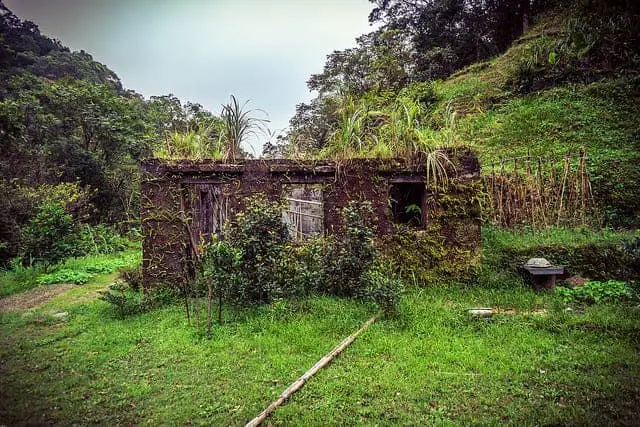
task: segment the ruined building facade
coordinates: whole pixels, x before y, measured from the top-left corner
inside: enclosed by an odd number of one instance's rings
[[[225,164],[219,161],[165,161],[153,159],[142,162],[141,215],[143,236],[143,273],[145,286],[173,286],[185,282],[185,267],[194,245],[222,231],[224,224],[242,210],[250,196],[261,193],[270,199],[283,201],[283,220],[288,226],[293,240],[301,240],[314,235],[341,233],[340,210],[352,200],[368,200],[373,207],[379,240],[383,252],[396,257],[400,267],[405,273],[413,269],[442,270],[443,263],[454,264],[462,271],[479,260],[480,240],[480,222],[479,195],[481,191],[478,160],[471,151],[449,152],[453,166],[449,167],[447,186],[425,187],[426,161],[422,159],[355,159],[344,161],[247,160],[237,164]],[[431,276],[420,275],[425,281]]]

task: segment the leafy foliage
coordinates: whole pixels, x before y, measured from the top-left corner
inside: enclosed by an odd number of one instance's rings
[[[233,296],[237,298],[242,291],[237,288],[241,281],[238,268],[242,260],[242,252],[223,240],[214,239],[202,247],[204,252],[201,262],[201,277],[207,288],[208,311],[207,320],[207,335],[211,339],[211,323],[213,298],[216,297],[218,301],[218,323],[222,324],[222,308],[223,300],[226,300]]]
[[[282,220],[282,205],[270,202],[262,196],[255,196],[248,201],[246,209],[237,215],[234,222],[225,229],[225,240],[215,239],[202,245],[196,268],[196,277],[190,286],[190,295],[196,316],[198,316],[198,299],[205,295],[207,300],[207,330],[210,337],[213,300],[217,298],[218,322],[222,321],[222,306],[224,302],[243,307],[258,304],[271,304],[284,298],[307,297],[314,293],[319,293],[342,297],[355,298],[374,302],[386,313],[393,314],[399,302],[403,287],[402,282],[380,265],[373,267],[378,256],[373,243],[373,211],[370,203],[353,201],[342,210],[344,232],[339,237],[311,239],[295,246],[291,244],[287,230]]]
[[[388,316],[394,316],[398,314],[398,309],[404,289],[404,283],[392,274],[392,269],[382,267],[379,265],[367,270],[365,279],[366,283],[366,294],[367,298],[375,302],[380,309]]]
[[[118,280],[109,286],[108,291],[100,291],[99,299],[109,303],[115,311],[117,317],[124,320],[125,317],[142,313],[156,309],[161,306],[175,301],[176,297],[175,293],[170,290],[165,289],[155,290],[150,290],[146,293],[141,290],[135,290],[126,282],[122,280]]]
[[[152,97],[148,102],[141,95],[123,88],[116,74],[84,52],[72,52],[60,43],[41,34],[35,23],[21,20],[0,2],[0,141],[0,265],[4,265],[19,253],[23,228],[34,218],[42,204],[59,204],[77,222],[118,224],[124,229],[136,225],[140,203],[138,160],[167,147],[167,141],[172,138],[189,149],[189,143],[206,133],[208,144],[195,144],[197,156],[216,155],[221,121],[198,104],[182,103],[172,95]],[[65,249],[59,255],[67,255],[72,251]],[[179,155],[171,151],[167,156]]]
[[[637,297],[625,282],[610,280],[605,282],[595,281],[587,281],[584,285],[572,289],[561,287],[556,288],[556,292],[562,299],[565,304],[587,304],[610,303],[623,302]]]
[[[45,204],[40,209],[38,213],[29,223],[23,232],[24,250],[25,256],[37,263],[50,264],[54,264],[77,253],[76,237],[74,223],[72,217],[65,213],[64,209],[59,205],[53,204]]]
[[[329,241],[325,252],[324,271],[325,276],[322,291],[332,295],[347,297],[366,297],[366,273],[372,267],[376,254],[373,242],[375,230],[372,223],[373,211],[371,204],[366,202],[351,201],[341,212],[344,230],[344,234],[336,239]]]
[[[258,195],[247,200],[247,208],[237,215],[234,222],[226,233],[228,242],[242,254],[239,273],[241,278],[239,286],[232,293],[232,298],[247,303],[261,302],[266,303],[286,293],[286,285],[282,279],[282,262],[284,248],[289,239],[289,233],[282,219],[282,209],[278,204],[267,201],[263,196]]]

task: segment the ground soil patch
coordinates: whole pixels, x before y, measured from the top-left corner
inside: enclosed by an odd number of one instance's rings
[[[57,296],[77,286],[73,284],[55,284],[53,285],[44,285],[24,292],[0,299],[0,312],[24,310],[35,308]]]

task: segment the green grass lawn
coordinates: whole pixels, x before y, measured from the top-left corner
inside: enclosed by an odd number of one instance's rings
[[[603,305],[566,312],[553,294],[536,294],[515,284],[513,289],[442,287],[413,291],[403,301],[398,318],[376,322],[359,339],[274,413],[269,422],[282,425],[475,423],[492,424],[634,424],[640,405],[640,309],[631,305]],[[107,285],[115,275],[100,276],[32,311],[0,314],[0,423],[119,424],[242,424],[255,416],[314,363],[373,314],[372,307],[352,301],[321,297],[299,302],[285,301],[250,310],[226,312],[227,324],[214,327],[212,341],[203,337],[203,328],[188,327],[182,307],[172,306],[118,321],[104,301],[81,297]],[[482,320],[469,318],[465,310],[478,305],[514,309],[518,314],[505,314]],[[69,313],[64,321],[51,316],[60,309]]]
[[[141,252],[139,243],[132,243],[126,251],[120,251],[109,254],[92,255],[76,258],[70,258],[58,264],[45,268],[40,265],[24,267],[17,262],[10,270],[0,270],[0,298],[23,292],[41,285],[60,283],[84,284],[100,274],[115,272],[122,267],[132,267],[141,263]]]

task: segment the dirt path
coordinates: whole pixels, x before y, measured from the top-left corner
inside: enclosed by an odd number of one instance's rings
[[[25,310],[37,307],[57,296],[62,294],[76,286],[72,284],[56,284],[54,285],[44,285],[24,292],[0,299],[0,312]]]

